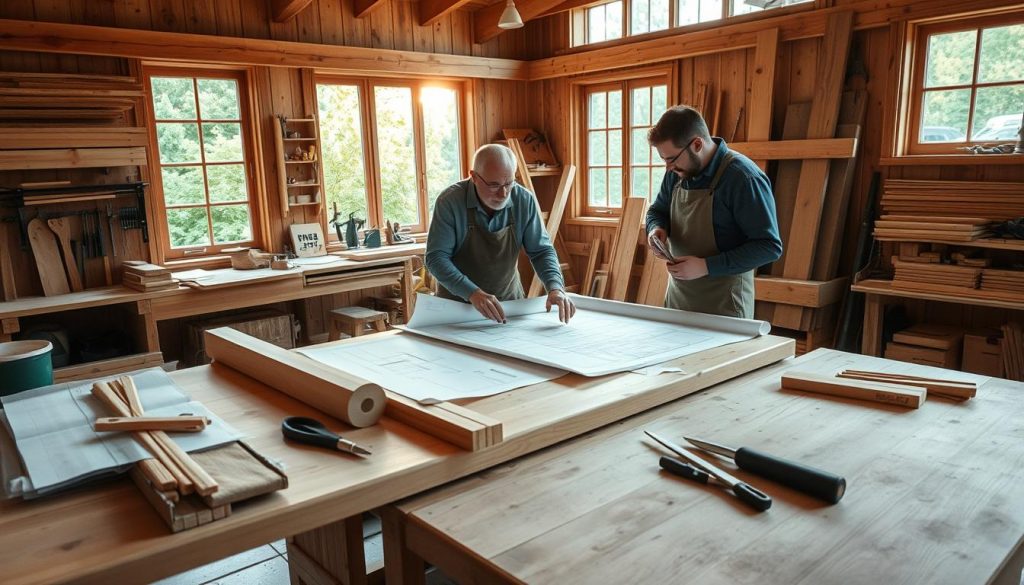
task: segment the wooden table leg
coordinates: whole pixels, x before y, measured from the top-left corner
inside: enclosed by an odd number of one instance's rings
[[[414,310],[415,294],[413,287],[413,272],[412,267],[413,257],[405,259],[403,274],[400,287],[404,310],[404,318],[406,325],[410,321]]]
[[[377,514],[381,517],[385,567],[385,582],[389,585],[424,585],[426,565],[421,558],[406,547],[405,538],[405,514],[395,507],[389,505],[377,510]]]
[[[363,520],[360,514],[286,539],[291,581],[292,585],[363,585],[367,582],[362,533]]]
[[[881,356],[882,333],[884,312],[885,305],[881,295],[866,293],[865,300],[864,318],[862,336],[862,354],[872,356]]]
[[[4,342],[11,341],[13,334],[20,331],[19,319],[16,316],[11,318],[5,318],[0,321],[0,342]]]

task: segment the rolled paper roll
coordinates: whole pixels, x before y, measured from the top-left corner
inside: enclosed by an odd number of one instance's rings
[[[384,412],[387,402],[384,392],[379,385],[336,369],[325,366],[301,354],[287,350],[227,327],[210,329],[205,332],[206,352],[216,363],[230,367],[342,421],[359,428],[374,425]]]

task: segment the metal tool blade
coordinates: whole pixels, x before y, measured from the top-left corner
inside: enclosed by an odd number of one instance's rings
[[[735,459],[736,450],[723,445],[695,438],[688,437],[684,437],[684,440],[703,450],[730,458],[731,459]]]
[[[656,441],[672,451],[693,465],[705,471],[723,483],[731,487],[743,483],[742,481],[724,471],[701,458],[691,453],[680,446],[672,442],[662,438],[648,431],[643,431],[649,436]]]

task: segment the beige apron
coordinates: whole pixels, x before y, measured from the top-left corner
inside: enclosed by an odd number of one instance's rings
[[[725,170],[733,160],[733,152],[727,152],[707,189],[684,189],[682,180],[678,181],[673,191],[670,215],[669,249],[673,256],[694,256],[705,258],[720,254],[715,241],[712,211],[714,192]],[[688,281],[670,278],[664,305],[669,308],[753,319],[754,305],[754,272],[752,270],[738,275],[708,276]]]
[[[467,216],[468,232],[460,247],[452,258],[455,267],[486,293],[493,294],[501,301],[521,299],[525,297],[518,270],[518,261],[520,248],[515,231],[515,218],[511,215],[507,226],[493,233],[477,223],[477,208],[467,206]],[[438,297],[462,301],[466,300],[452,293],[439,284]]]

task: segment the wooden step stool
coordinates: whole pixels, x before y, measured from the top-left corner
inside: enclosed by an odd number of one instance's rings
[[[402,299],[397,297],[370,296],[369,300],[373,309],[387,312],[389,317],[389,322],[393,325],[406,322],[404,316]]]
[[[387,330],[388,313],[356,306],[334,309],[329,312],[329,340],[333,341],[341,338],[341,333],[345,333],[351,337],[357,337],[363,334],[369,325],[377,332],[383,332]]]

